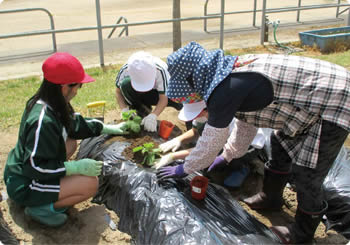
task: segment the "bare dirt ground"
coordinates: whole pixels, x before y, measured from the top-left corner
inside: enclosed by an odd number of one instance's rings
[[[8,199],[0,202],[0,209],[4,220],[17,240],[22,244],[26,244],[30,243],[35,244],[131,244],[131,238],[129,235],[116,230],[111,229],[106,220],[106,215],[109,215],[114,223],[118,224],[118,216],[112,211],[107,210],[104,206],[93,204],[89,200],[73,207],[68,210],[69,220],[63,227],[53,229],[48,228],[29,220],[24,216],[23,209]],[[287,188],[285,188],[284,197],[286,204],[281,212],[271,212],[259,213],[250,209],[244,203],[240,202],[243,207],[250,213],[254,215],[258,220],[268,226],[292,223],[296,208],[296,197],[294,192]],[[3,173],[3,166],[7,158],[8,153],[16,143],[18,128],[11,128],[0,132],[1,139],[0,144],[0,173]],[[322,223],[318,228],[315,238],[318,244],[346,244],[347,240],[342,236],[333,231],[325,232],[325,228]],[[186,126],[177,119],[177,112],[171,108],[167,108],[161,115],[159,119],[165,119],[174,122],[180,130],[184,131]],[[252,186],[261,186],[261,176],[257,175],[250,175],[243,184],[241,193],[248,193],[252,190]],[[108,112],[105,118],[105,122],[112,122],[119,119],[119,114],[117,110]],[[6,192],[6,188],[1,177],[0,186],[0,190],[2,193]],[[237,198],[237,190],[230,192]]]

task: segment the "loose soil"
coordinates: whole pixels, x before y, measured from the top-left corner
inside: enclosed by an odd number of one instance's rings
[[[151,167],[143,164],[142,163],[145,155],[140,152],[142,151],[135,152],[132,150],[136,147],[142,146],[146,143],[153,143],[154,147],[152,148],[154,149],[158,148],[161,143],[166,142],[159,136],[158,132],[148,132],[144,130],[142,125],[140,133],[122,136],[116,136],[109,139],[103,144],[108,145],[116,141],[123,142],[127,142],[131,144],[123,150],[122,155],[128,160],[130,160],[135,163],[140,167]],[[168,139],[169,140],[183,133],[183,130],[176,126],[175,126],[170,135]],[[159,130],[160,119],[157,123],[157,127]],[[121,121],[114,120],[114,123],[120,123]],[[155,159],[159,160],[160,156]]]

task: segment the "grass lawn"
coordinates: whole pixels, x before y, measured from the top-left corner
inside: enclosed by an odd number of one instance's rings
[[[21,116],[23,112],[26,102],[37,90],[41,83],[41,77],[29,77],[27,78],[3,81],[0,84],[0,95],[3,101],[2,105],[5,105],[0,108],[0,131],[12,126],[19,126]],[[72,104],[76,111],[86,116],[87,114],[87,108],[86,104],[90,102],[102,100],[106,101],[106,111],[116,108],[115,91],[115,78],[121,66],[108,66],[103,69],[99,67],[95,68],[87,69],[88,74],[96,79],[96,82],[85,84],[76,97],[72,100]],[[350,50],[335,53],[325,54],[321,54],[316,48],[306,48],[301,50],[303,51],[293,53],[293,55],[300,55],[325,60],[345,67],[350,69]],[[243,49],[225,50],[225,54],[239,55],[251,53],[275,53],[278,48],[271,46],[258,46],[260,47]],[[288,46],[294,47],[298,47],[299,43],[289,43]]]

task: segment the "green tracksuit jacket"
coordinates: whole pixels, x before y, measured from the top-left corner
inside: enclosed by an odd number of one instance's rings
[[[28,206],[43,205],[57,201],[60,188],[60,179],[66,175],[66,170],[64,164],[66,160],[66,153],[65,142],[68,137],[75,139],[82,139],[94,136],[100,135],[103,125],[100,121],[93,119],[84,119],[80,114],[75,114],[73,120],[73,129],[68,136],[66,129],[58,119],[56,113],[44,102],[39,100],[27,115],[25,111],[22,117],[17,144],[13,150],[9,153],[5,169],[4,178],[9,197],[21,205]]]

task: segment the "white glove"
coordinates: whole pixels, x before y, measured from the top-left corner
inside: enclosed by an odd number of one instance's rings
[[[181,141],[177,138],[175,138],[171,140],[159,145],[159,147],[162,151],[163,152],[167,152],[171,150],[173,152],[177,151],[181,146]]]
[[[122,117],[123,112],[125,112],[129,111],[129,107],[128,106],[126,107],[121,110],[121,114],[120,115],[122,119]]]
[[[161,157],[161,159],[157,162],[155,164],[153,167],[153,168],[158,169],[161,167],[165,166],[169,164],[174,161],[172,154],[171,153],[166,155],[165,155]]]
[[[142,119],[141,125],[143,125],[145,130],[151,132],[156,132],[157,130],[157,115],[151,113]]]

